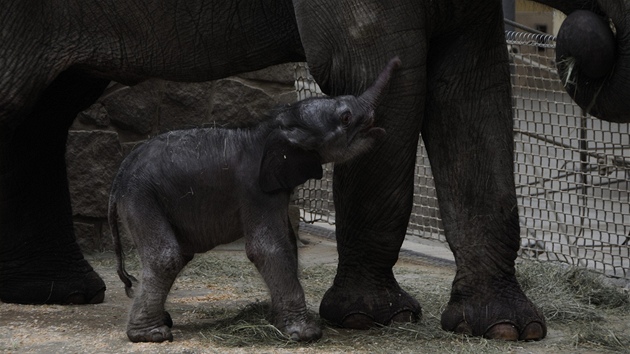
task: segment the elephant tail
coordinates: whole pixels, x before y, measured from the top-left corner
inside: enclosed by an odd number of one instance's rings
[[[110,200],[108,213],[108,217],[113,239],[114,248],[117,259],[117,272],[120,279],[125,285],[125,290],[126,294],[129,298],[133,298],[134,294],[132,289],[133,283],[137,283],[137,279],[125,271],[124,262],[124,253],[122,247],[118,223],[117,204],[112,196]]]

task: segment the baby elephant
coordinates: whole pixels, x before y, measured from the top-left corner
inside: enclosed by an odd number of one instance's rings
[[[382,128],[374,127],[374,111],[393,72],[400,64],[399,58],[393,58],[372,86],[359,97],[349,96],[307,99],[278,109],[269,117],[253,126],[241,128],[209,128],[175,131],[160,135],[139,146],[125,159],[113,183],[109,205],[109,217],[118,263],[118,275],[125,285],[128,296],[134,298],[128,319],[127,334],[132,342],[153,342],[172,341],[171,318],[164,308],[167,295],[177,275],[196,253],[206,252],[217,246],[245,237],[246,253],[264,279],[271,295],[271,322],[294,340],[311,341],[321,338],[321,329],[307,314],[304,294],[297,275],[298,268],[296,239],[288,220],[289,197],[293,188],[311,178],[322,178],[322,163],[345,161],[369,149],[377,139],[386,133]],[[141,286],[134,297],[131,290],[133,278],[125,271],[119,233],[119,225],[132,236],[142,263]]]

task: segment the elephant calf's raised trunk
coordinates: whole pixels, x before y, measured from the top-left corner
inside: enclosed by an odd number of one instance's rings
[[[358,98],[360,102],[364,103],[369,106],[371,110],[375,110],[379,103],[383,95],[385,89],[389,83],[393,73],[396,69],[400,67],[401,61],[398,57],[394,57],[389,61],[387,65],[384,69],[380,74],[371,87],[370,87]]]

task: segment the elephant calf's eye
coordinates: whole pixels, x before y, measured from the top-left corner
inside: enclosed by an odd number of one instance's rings
[[[345,112],[341,115],[340,119],[342,123],[344,126],[348,126],[351,120],[352,116],[353,115],[349,112]]]

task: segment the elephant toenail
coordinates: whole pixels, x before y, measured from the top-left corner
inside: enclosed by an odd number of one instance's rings
[[[103,302],[105,297],[105,290],[104,288],[100,290],[90,299],[89,304],[98,304]]]
[[[461,321],[453,330],[453,332],[460,334],[468,335],[472,335],[473,334],[472,329],[468,323],[464,321]]]
[[[498,339],[508,341],[515,341],[519,340],[519,333],[515,325],[511,323],[498,323],[490,328],[483,336],[490,339]]]
[[[371,328],[375,326],[375,322],[373,318],[367,314],[359,313],[354,313],[346,316],[343,320],[341,324],[343,328],[360,329],[367,329]]]
[[[535,341],[543,339],[546,335],[545,326],[539,322],[530,322],[525,328],[521,334],[520,339],[527,341]]]
[[[404,310],[399,312],[392,317],[389,324],[394,323],[406,323],[417,322],[419,316],[412,311],[408,310]]]

